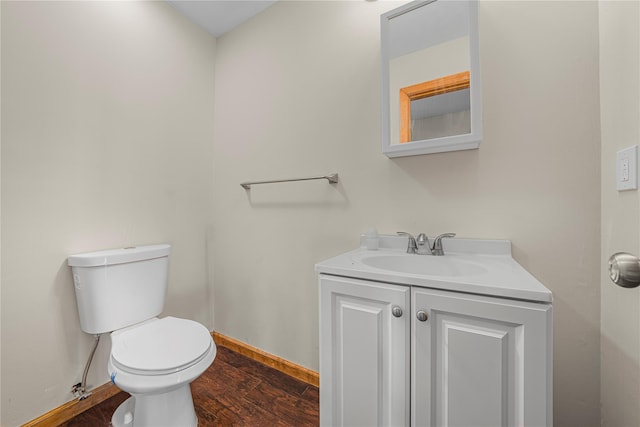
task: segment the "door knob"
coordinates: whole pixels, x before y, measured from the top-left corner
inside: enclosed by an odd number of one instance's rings
[[[401,308],[398,306],[393,306],[391,311],[393,315],[393,316],[398,318],[402,316],[403,312]]]
[[[609,275],[612,281],[621,287],[630,288],[634,288],[640,285],[640,259],[632,254],[621,252],[613,254],[608,260],[609,271]]]
[[[416,313],[416,315],[417,319],[422,322],[426,321],[428,319],[428,315],[425,311],[421,310]]]

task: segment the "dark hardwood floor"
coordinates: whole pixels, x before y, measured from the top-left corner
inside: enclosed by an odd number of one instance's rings
[[[313,426],[319,425],[319,389],[300,381],[224,347],[218,345],[218,352],[215,360],[209,369],[191,384],[194,403],[200,427],[205,426],[275,426],[290,427]],[[61,425],[65,427],[109,427],[111,416],[119,404],[128,398],[128,394],[122,392]]]

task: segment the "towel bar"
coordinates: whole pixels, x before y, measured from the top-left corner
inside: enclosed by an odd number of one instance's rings
[[[320,176],[300,178],[289,179],[275,180],[262,181],[250,182],[245,182],[240,184],[245,190],[249,190],[252,185],[259,184],[279,183],[286,182],[301,181],[312,180],[327,179],[328,182],[332,184],[338,183],[338,173],[334,173],[324,176]]]

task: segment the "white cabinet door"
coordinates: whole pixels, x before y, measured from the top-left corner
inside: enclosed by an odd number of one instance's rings
[[[427,289],[412,288],[412,426],[450,427],[455,426],[505,426],[552,426],[552,313],[550,305],[509,300]],[[422,310],[428,315],[427,320],[419,321],[415,313]]]
[[[320,425],[325,426],[373,427],[378,426],[407,426],[409,422],[409,329],[410,287],[392,285],[324,275],[320,275]],[[402,314],[397,318],[392,312],[394,308],[402,310]]]

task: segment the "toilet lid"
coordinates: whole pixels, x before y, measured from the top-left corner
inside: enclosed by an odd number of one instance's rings
[[[170,317],[165,317],[141,325],[122,332],[113,338],[111,354],[112,359],[120,368],[131,372],[151,375],[178,371],[186,368],[198,362],[210,348],[212,341],[209,331],[202,324],[189,320]]]

